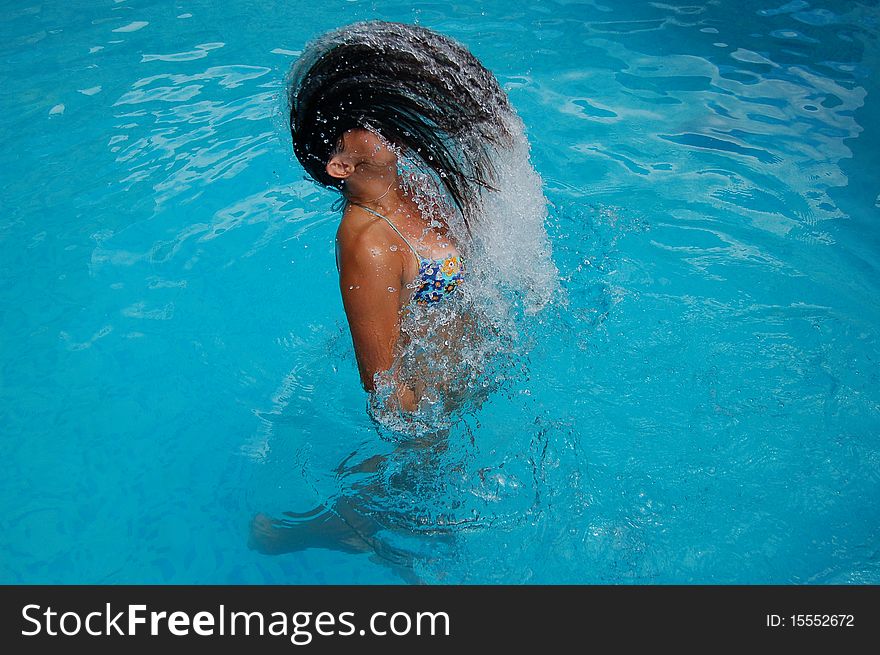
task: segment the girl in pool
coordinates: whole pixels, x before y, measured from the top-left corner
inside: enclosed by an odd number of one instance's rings
[[[340,288],[362,383],[373,401],[373,416],[396,431],[418,438],[400,441],[392,455],[370,457],[354,467],[340,466],[336,477],[359,480],[327,506],[302,514],[288,513],[280,520],[257,514],[252,524],[251,546],[269,554],[315,547],[372,553],[411,580],[410,556],[379,537],[389,530],[408,530],[408,519],[371,511],[385,495],[383,470],[390,459],[405,464],[421,487],[436,473],[438,454],[444,450],[444,416],[464,402],[480,403],[490,389],[482,367],[506,344],[485,312],[470,300],[473,296],[495,292],[509,271],[522,283],[525,274],[514,267],[485,263],[488,249],[476,235],[493,234],[483,228],[490,225],[484,191],[492,190],[498,176],[493,160],[501,154],[507,164],[519,162],[531,172],[518,121],[496,79],[460,44],[426,29],[404,24],[371,21],[336,30],[309,45],[294,67],[289,81],[290,127],[296,156],[312,180],[338,191],[343,212],[335,241]],[[540,252],[543,225],[536,220],[531,242],[528,225],[517,225],[516,243],[530,249],[533,260]],[[520,174],[516,181],[542,201],[538,176]],[[480,270],[493,269],[492,288],[478,286]]]
[[[494,77],[461,45],[427,29],[403,24],[372,21],[349,26],[321,37],[302,54],[289,79],[290,127],[296,157],[313,180],[341,193],[343,212],[335,243],[340,286],[362,384],[373,396],[383,390],[385,404],[413,413],[424,399],[447,408],[457,391],[452,381],[466,323],[470,337],[476,337],[471,313],[458,311],[453,321],[449,317],[468,278],[467,256],[472,252],[471,223],[480,219],[482,189],[491,188],[495,173],[489,149],[510,142],[510,133],[502,118],[510,112],[507,98]],[[419,356],[411,345],[431,346]],[[430,378],[441,367],[445,374]]]

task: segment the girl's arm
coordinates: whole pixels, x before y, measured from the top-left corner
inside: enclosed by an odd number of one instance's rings
[[[362,384],[367,391],[374,391],[374,376],[379,371],[388,370],[392,364],[394,347],[399,337],[399,296],[400,272],[394,269],[395,260],[385,248],[367,248],[352,248],[350,252],[342,251],[339,260],[339,279],[342,298],[351,333]]]
[[[341,294],[351,333],[362,385],[369,392],[375,391],[375,376],[377,372],[389,370],[392,366],[395,346],[400,336],[400,307],[402,268],[400,257],[383,245],[369,244],[365,238],[358,238],[355,243],[340,243],[337,256]],[[402,409],[414,411],[418,403],[413,390],[399,385],[396,395]]]

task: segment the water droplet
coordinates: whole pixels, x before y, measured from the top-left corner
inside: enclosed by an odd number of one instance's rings
[[[393,245],[390,246],[390,250],[393,252],[397,251],[399,246],[391,244]]]
[[[396,291],[395,287],[391,286],[390,286],[387,288],[389,292],[394,292]]]

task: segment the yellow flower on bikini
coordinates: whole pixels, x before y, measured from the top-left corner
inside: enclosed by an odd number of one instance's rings
[[[441,270],[443,274],[447,276],[451,276],[458,273],[460,266],[458,260],[455,256],[451,256],[444,260],[441,266]]]

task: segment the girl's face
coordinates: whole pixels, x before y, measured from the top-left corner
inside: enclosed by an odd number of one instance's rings
[[[388,169],[397,165],[397,156],[394,151],[390,149],[390,143],[377,133],[364,129],[357,128],[349,130],[342,135],[343,145],[341,154],[347,157],[355,167],[368,166],[366,167]]]
[[[357,128],[346,131],[340,138],[340,146],[327,164],[326,169],[329,175],[335,178],[349,182],[370,183],[377,180],[394,179],[397,173],[397,156],[388,141],[378,134],[366,129]]]

